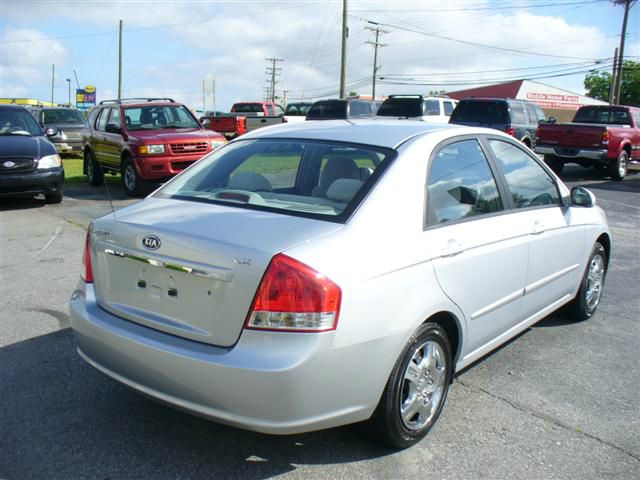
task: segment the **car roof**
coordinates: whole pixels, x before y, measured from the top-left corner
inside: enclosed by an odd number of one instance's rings
[[[262,128],[242,136],[241,139],[273,138],[281,138],[316,140],[328,140],[377,146],[391,148],[395,148],[406,141],[417,135],[446,130],[460,130],[460,133],[473,133],[476,129],[458,125],[440,124],[434,124],[418,121],[376,118],[371,119],[309,121],[297,123],[292,123]]]
[[[27,110],[24,105],[12,104],[0,104],[0,108],[14,109],[18,109]]]

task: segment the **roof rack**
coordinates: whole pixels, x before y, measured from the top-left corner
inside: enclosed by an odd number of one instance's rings
[[[104,100],[99,103],[100,105],[107,104],[117,104],[130,103],[153,102],[167,102],[176,103],[172,98],[127,98],[125,99],[120,99]]]

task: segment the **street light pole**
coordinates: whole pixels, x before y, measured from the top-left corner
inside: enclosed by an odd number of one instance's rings
[[[68,84],[68,106],[71,107],[71,79],[67,77],[66,81]]]

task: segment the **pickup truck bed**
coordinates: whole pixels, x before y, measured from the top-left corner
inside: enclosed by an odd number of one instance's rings
[[[540,124],[537,133],[538,141],[535,151],[544,155],[545,162],[559,175],[566,163],[575,163],[585,167],[594,167],[606,170],[613,179],[621,180],[626,176],[628,164],[640,161],[640,109],[634,107],[618,106],[585,106],[577,110],[573,123],[551,124]]]

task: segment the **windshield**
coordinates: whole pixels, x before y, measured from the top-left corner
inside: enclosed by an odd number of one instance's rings
[[[291,103],[286,106],[285,115],[290,116],[306,116],[312,104],[310,103]]]
[[[234,142],[201,160],[153,195],[160,197],[232,205],[246,208],[290,213],[296,215],[317,217],[342,221],[354,210],[379,175],[374,174],[394,156],[394,151],[370,146],[353,146],[341,143],[294,140],[259,139]]]
[[[406,117],[415,117],[422,116],[421,105],[421,99],[417,98],[391,98],[384,101],[377,112],[377,116]]]
[[[615,125],[632,125],[628,111],[622,108],[617,107],[607,107],[603,108],[599,107],[584,107],[579,109],[575,116],[574,121],[576,123],[612,124]]]
[[[509,117],[506,103],[502,101],[461,101],[454,110],[450,118],[450,123],[462,123],[467,122],[483,124],[505,124],[509,123]]]
[[[44,109],[41,113],[42,124],[84,124],[84,117],[76,110],[70,109]]]
[[[169,129],[190,128],[200,128],[200,125],[185,106],[163,105],[151,105],[140,107],[131,107],[125,109],[125,119],[128,131],[143,130]]]
[[[0,135],[29,135],[38,136],[42,135],[42,131],[37,123],[30,113],[24,109],[12,108],[0,108]]]
[[[347,117],[347,103],[344,101],[336,100],[334,101],[320,101],[313,104],[310,108],[306,116],[314,119],[318,118],[329,119],[343,119]]]

